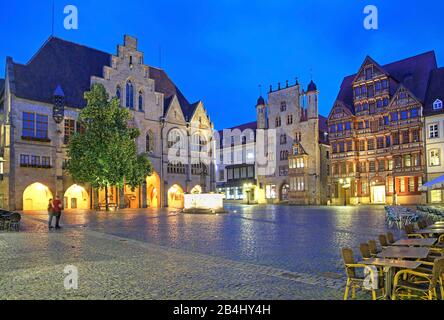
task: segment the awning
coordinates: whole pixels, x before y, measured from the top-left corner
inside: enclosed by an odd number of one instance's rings
[[[421,191],[425,192],[429,190],[444,188],[444,175],[440,177],[426,183],[422,185],[419,189]]]

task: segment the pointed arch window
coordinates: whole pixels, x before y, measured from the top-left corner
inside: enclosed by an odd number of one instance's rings
[[[134,109],[134,89],[133,85],[131,81],[128,81],[126,85],[126,107],[132,109]]]
[[[147,153],[151,153],[154,152],[154,136],[152,132],[150,130],[146,135],[146,151]]]
[[[140,91],[138,97],[138,109],[139,111],[143,111],[144,109],[144,102],[143,93],[144,92]]]
[[[122,87],[118,86],[116,88],[116,97],[120,102],[121,96],[121,88]]]

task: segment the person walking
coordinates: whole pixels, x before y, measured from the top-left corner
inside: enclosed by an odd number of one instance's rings
[[[56,199],[52,201],[52,204],[54,215],[56,218],[56,224],[55,228],[58,229],[60,229],[61,228],[59,222],[60,224],[60,220],[62,212],[62,204],[59,196],[56,196]]]
[[[53,204],[53,199],[50,199],[49,201],[47,211],[48,209],[48,216],[49,218],[48,223],[48,227],[49,229],[53,229],[52,225],[52,221],[54,217]]]

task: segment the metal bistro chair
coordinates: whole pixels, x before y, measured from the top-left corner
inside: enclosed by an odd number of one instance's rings
[[[373,258],[370,252],[369,245],[367,243],[363,243],[361,244],[360,245],[360,251],[363,259],[366,260]]]
[[[376,257],[379,252],[378,248],[377,247],[376,241],[374,240],[369,240],[368,243],[369,248],[371,256],[374,257]]]
[[[352,291],[352,299],[356,299],[356,289],[364,289],[364,282],[365,278],[358,275],[357,272],[358,269],[364,270],[367,266],[363,264],[357,264],[354,258],[353,251],[349,248],[343,248],[342,251],[343,260],[345,265],[347,278],[347,282],[345,291],[344,296],[344,300],[348,299],[350,288]],[[376,291],[372,289],[372,301],[377,299]],[[371,269],[370,269],[370,274],[373,278]]]
[[[0,231],[5,230],[6,219],[5,219],[3,215],[0,215]]]
[[[14,213],[16,212],[12,213],[10,217],[9,230],[15,231],[19,231],[20,227],[21,215],[18,213]]]
[[[390,245],[387,239],[386,235],[381,234],[380,236],[379,234],[379,241],[382,248],[385,248],[389,246]]]
[[[419,229],[423,229],[427,228],[428,225],[426,221],[424,220],[419,220],[418,223],[418,227]]]
[[[414,230],[414,226],[411,224],[406,224],[404,228],[406,234],[408,238],[424,238],[424,236],[420,234],[416,234]]]
[[[440,288],[441,300],[442,300],[444,296],[443,278],[444,274],[444,257],[434,260],[432,272],[431,273],[421,272],[410,270],[401,270],[395,275],[394,282],[393,292],[392,296],[394,300],[406,298],[415,298],[423,300],[433,300],[438,299],[437,288],[438,284]]]
[[[394,237],[393,233],[389,232],[387,234],[387,240],[390,245],[394,243],[395,243]]]
[[[0,230],[8,231],[10,229],[11,219],[11,214],[2,214],[0,220],[1,218],[2,222],[0,222],[1,226],[2,224],[2,229]]]

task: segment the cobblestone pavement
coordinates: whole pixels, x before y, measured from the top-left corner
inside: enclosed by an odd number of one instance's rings
[[[0,233],[0,299],[338,299],[342,297],[344,282],[343,269],[338,250],[344,246],[350,246],[356,250],[360,242],[373,238],[385,231],[384,212],[381,207],[342,208],[266,206],[228,206],[229,215],[185,215],[165,210],[159,211],[141,210],[112,213],[78,212],[65,212],[62,221],[66,227],[61,231],[48,231],[45,223],[46,213],[25,214],[23,221],[23,231],[19,233]],[[65,265],[75,265],[79,271],[79,290],[64,290]]]

